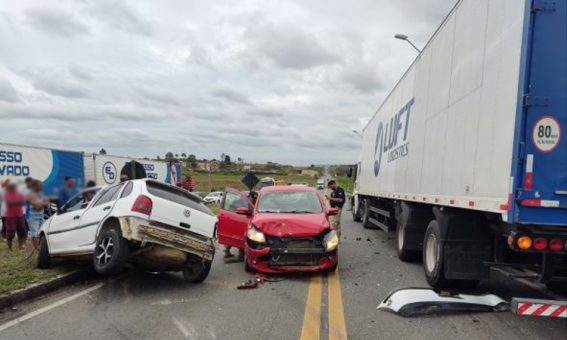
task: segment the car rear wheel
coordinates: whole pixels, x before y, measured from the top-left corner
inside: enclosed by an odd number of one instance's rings
[[[186,267],[182,271],[183,277],[186,282],[193,283],[200,283],[204,281],[207,277],[210,271],[211,267],[211,261],[196,261],[194,262],[189,262]]]
[[[93,261],[96,272],[102,275],[113,275],[119,273],[122,269],[129,255],[128,242],[122,237],[120,232],[116,229],[110,229],[103,232],[103,233],[99,238],[96,245]]]
[[[40,269],[46,269],[50,267],[50,262],[51,260],[48,247],[47,241],[45,235],[41,236],[40,241],[39,250],[37,260],[37,268]]]

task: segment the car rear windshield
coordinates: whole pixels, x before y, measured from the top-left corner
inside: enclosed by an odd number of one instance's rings
[[[214,216],[214,215],[205,205],[201,203],[201,198],[186,191],[169,185],[153,181],[147,181],[146,186],[149,193],[158,197],[171,201],[175,202],[182,205],[193,209],[198,210],[204,213]]]
[[[322,213],[322,208],[318,195],[314,192],[266,192],[261,195],[258,205],[258,211],[264,213]]]

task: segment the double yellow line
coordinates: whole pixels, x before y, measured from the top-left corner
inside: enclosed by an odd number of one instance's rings
[[[302,330],[300,340],[316,340],[320,339],[321,307],[322,298],[323,278],[319,273],[311,277],[305,310]],[[328,275],[328,308],[329,340],[338,340],[347,339],[346,325],[344,315],[344,311],[339,274],[338,270]]]

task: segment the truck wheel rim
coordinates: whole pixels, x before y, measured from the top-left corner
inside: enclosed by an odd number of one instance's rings
[[[401,250],[403,249],[404,244],[405,232],[405,228],[404,224],[400,223],[398,227],[399,228],[398,233],[398,239],[397,237],[398,245],[398,249]]]
[[[104,265],[105,265],[111,260],[114,247],[113,241],[111,237],[109,236],[105,236],[101,241],[97,247],[96,256],[99,265],[103,266]]]
[[[426,244],[426,267],[428,271],[428,272],[432,273],[434,270],[436,266],[438,257],[438,241],[435,235],[431,233],[428,237]]]

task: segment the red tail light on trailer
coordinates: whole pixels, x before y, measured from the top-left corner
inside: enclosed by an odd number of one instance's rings
[[[549,249],[553,251],[562,251],[563,249],[563,240],[562,240],[558,238],[553,238],[549,243]]]
[[[533,246],[536,250],[541,251],[546,249],[548,243],[546,239],[541,237],[539,237],[534,240]]]
[[[148,197],[143,195],[139,195],[136,199],[132,207],[131,211],[141,213],[146,215],[150,215],[152,210],[152,200]]]

